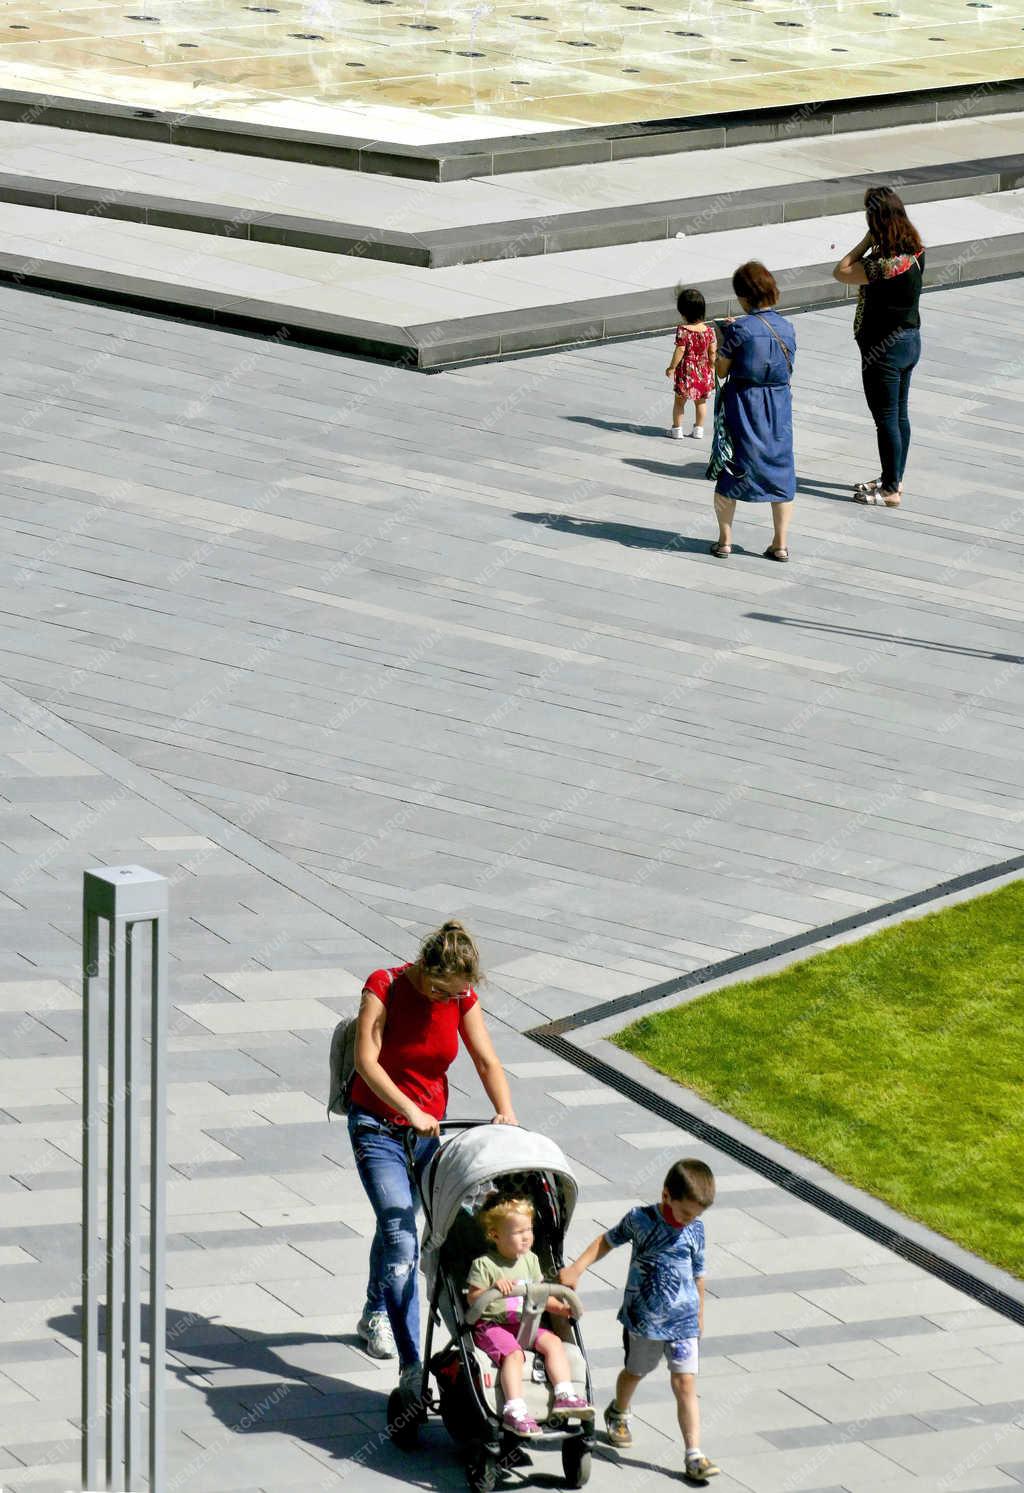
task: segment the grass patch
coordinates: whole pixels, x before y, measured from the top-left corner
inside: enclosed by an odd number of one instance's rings
[[[992,893],[897,926],[795,965],[778,974],[722,989],[673,1011],[641,1019],[612,1039],[615,1043],[742,1120],[1002,1268],[1024,1277],[1024,1210],[1020,1163],[1024,1116],[1024,982],[1021,953],[1024,942],[1024,880]]]

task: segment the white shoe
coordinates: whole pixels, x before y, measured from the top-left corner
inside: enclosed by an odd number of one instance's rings
[[[365,1341],[366,1349],[370,1356],[381,1359],[389,1359],[397,1356],[397,1350],[389,1319],[385,1311],[380,1310],[363,1315],[356,1327],[357,1334]]]
[[[703,440],[705,435],[704,428],[695,426],[689,433],[691,438],[697,440]]]
[[[666,429],[666,434],[669,438],[676,439],[681,439],[684,434],[681,427],[674,426]]]

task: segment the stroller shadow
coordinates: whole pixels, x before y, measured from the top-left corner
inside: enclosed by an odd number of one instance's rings
[[[431,1418],[421,1432],[419,1451],[401,1451],[390,1442],[386,1429],[387,1401],[398,1374],[394,1364],[382,1365],[380,1389],[340,1378],[337,1371],[364,1374],[376,1368],[353,1334],[341,1336],[296,1332],[264,1333],[172,1307],[166,1313],[168,1392],[187,1388],[199,1404],[200,1395],[223,1429],[209,1431],[207,1451],[202,1439],[195,1441],[195,1458],[207,1461],[213,1449],[230,1458],[233,1448],[223,1431],[245,1439],[268,1433],[289,1436],[329,1468],[342,1462],[341,1476],[350,1476],[361,1466],[410,1486],[447,1493],[460,1485],[464,1456],[437,1419]],[[499,1488],[565,1488],[564,1476],[536,1471],[528,1451],[499,1479]],[[50,1318],[48,1326],[79,1344],[82,1339],[82,1309],[76,1306],[72,1312]],[[202,1417],[190,1428],[179,1399],[173,1407],[173,1421],[185,1421],[184,1429],[194,1439],[208,1428]],[[149,1310],[142,1305],[142,1344],[149,1342]],[[295,1348],[309,1367],[288,1361],[288,1353]],[[148,1396],[148,1363],[143,1374],[144,1392]],[[325,1372],[316,1372],[319,1359]]]

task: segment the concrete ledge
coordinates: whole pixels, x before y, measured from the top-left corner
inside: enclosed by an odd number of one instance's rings
[[[670,331],[677,322],[674,287],[404,326],[375,323],[311,308],[254,299],[38,257],[28,264],[18,255],[0,253],[0,281],[28,288],[68,294],[124,307],[327,347],[430,373],[469,362],[488,361],[520,354],[602,342],[640,334]],[[974,240],[929,250],[928,292],[955,285],[1024,274],[1024,232],[987,241]],[[851,288],[836,283],[828,263],[780,270],[777,276],[782,294],[779,309],[789,315],[852,298]],[[708,315],[718,317],[739,312],[728,279],[705,283]]]
[[[1024,1282],[832,1174],[823,1167],[711,1105],[692,1090],[673,1082],[606,1040],[598,1040],[585,1046],[547,1035],[543,1028],[525,1032],[544,1049],[577,1067],[657,1115],[738,1160],[800,1200],[815,1207],[1014,1322],[1024,1325]]]
[[[0,88],[0,118],[65,128],[432,181],[453,181],[478,176],[810,136],[942,121],[1024,109],[1024,78],[874,96],[806,102],[767,109],[473,140],[417,147],[247,122]]]
[[[437,268],[671,238],[860,211],[866,188],[892,180],[892,172],[878,172],[663,201],[409,233],[330,220],[87,186],[8,173],[0,175],[0,201],[163,227],[430,268]],[[1024,154],[905,169],[900,175],[902,197],[909,202],[936,201],[1016,190],[1024,179]]]

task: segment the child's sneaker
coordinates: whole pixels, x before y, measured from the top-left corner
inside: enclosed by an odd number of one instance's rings
[[[695,426],[689,433],[691,438],[697,440],[703,440],[705,437],[704,427]]]
[[[610,1442],[615,1448],[629,1448],[634,1444],[631,1431],[630,1416],[618,1411],[613,1400],[605,1410],[603,1417],[607,1435]]]
[[[688,1453],[685,1459],[685,1468],[686,1476],[696,1481],[702,1481],[719,1474],[720,1470],[710,1459],[701,1453],[690,1456]]]
[[[537,1422],[529,1414],[524,1405],[506,1405],[503,1413],[502,1422],[503,1429],[518,1437],[526,1439],[540,1436],[540,1428]]]
[[[571,1417],[582,1419],[591,1419],[594,1414],[594,1408],[585,1397],[573,1392],[555,1395],[552,1408],[549,1415],[549,1421],[554,1422]]]
[[[684,433],[681,427],[677,426],[674,426],[667,429],[666,432],[667,437],[674,439],[679,439],[683,438]]]

